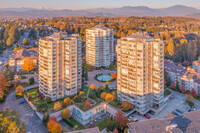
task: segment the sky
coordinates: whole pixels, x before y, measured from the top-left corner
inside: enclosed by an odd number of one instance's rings
[[[84,9],[103,8],[113,8],[125,6],[147,6],[153,8],[160,8],[167,7],[175,5],[182,5],[194,7],[200,9],[200,0],[0,0],[0,8],[12,8],[29,7],[36,8],[43,7],[49,9],[49,8],[54,9],[73,9],[71,10]]]

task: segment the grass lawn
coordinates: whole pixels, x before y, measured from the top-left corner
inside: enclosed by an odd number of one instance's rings
[[[63,99],[60,99],[60,100],[49,103],[47,103],[48,108],[53,108],[54,107],[54,103],[59,101],[59,102],[63,103]]]
[[[81,124],[77,122],[74,118],[70,117],[69,119],[71,123],[75,126],[76,125],[78,125],[78,129],[80,130],[85,129]]]
[[[96,125],[99,129],[100,131],[104,129],[105,128],[106,128],[107,123],[107,119],[105,119],[105,120],[101,122]]]

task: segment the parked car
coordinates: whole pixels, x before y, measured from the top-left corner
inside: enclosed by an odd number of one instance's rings
[[[198,110],[195,108],[197,107],[191,107],[189,110],[189,112]]]
[[[22,104],[25,103],[25,100],[21,100],[19,103],[20,106]]]
[[[175,98],[172,94],[169,99],[171,100]]]
[[[135,123],[136,122],[139,120],[136,118],[133,119]]]
[[[150,116],[146,114],[143,115],[143,116],[148,119],[150,119]]]

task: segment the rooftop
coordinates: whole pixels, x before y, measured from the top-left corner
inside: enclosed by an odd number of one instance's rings
[[[187,70],[183,76],[183,78],[188,78],[186,79],[193,80],[195,82],[200,83],[200,74],[199,74],[194,70],[196,69],[193,69],[189,67],[188,66]]]
[[[11,58],[11,59],[20,60],[25,58],[28,57],[31,59],[38,59],[38,50],[40,49],[36,48],[30,48],[32,49],[28,49],[18,50]]]
[[[94,30],[97,29],[107,30],[108,28],[104,26],[99,24],[100,25],[97,25],[91,28],[92,29]]]
[[[183,115],[185,116],[174,117],[174,118],[158,119],[154,119],[146,120],[138,122],[128,123],[129,131],[132,133],[167,133],[171,132],[176,133],[183,133],[181,132],[188,133],[199,133],[200,129],[200,111],[195,111],[191,112],[188,112]]]
[[[131,35],[126,38],[130,39],[151,39],[152,37],[147,33],[149,32],[135,32],[137,33],[132,33]]]
[[[166,71],[169,71],[175,73],[180,76],[184,75],[184,74],[186,71],[186,67],[185,67],[180,64],[175,64],[174,62],[167,59],[164,59],[164,66]]]

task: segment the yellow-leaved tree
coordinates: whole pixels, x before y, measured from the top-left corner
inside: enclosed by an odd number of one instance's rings
[[[24,63],[22,67],[22,68],[24,71],[28,71],[28,72],[34,69],[35,65],[32,59],[29,59],[27,56],[24,61]]]

